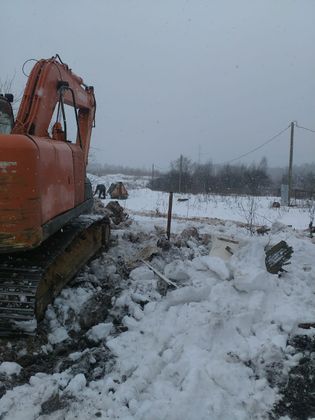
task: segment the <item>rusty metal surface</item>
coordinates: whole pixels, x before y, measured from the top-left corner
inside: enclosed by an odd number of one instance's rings
[[[84,202],[85,184],[85,175],[84,158],[82,149],[76,145],[71,145],[63,141],[19,135],[0,135],[0,252],[8,252],[9,250],[30,249],[39,245],[45,238],[43,234],[42,227],[57,216],[69,211]]]
[[[35,247],[40,244],[43,238],[42,236],[42,232],[41,228],[37,229],[29,229],[21,230],[15,234],[14,233],[0,232],[0,253],[10,253],[21,250],[30,249]]]
[[[11,249],[22,249],[32,247],[41,242],[41,229],[40,200],[37,173],[38,175],[37,164],[39,155],[37,147],[28,137],[19,135],[0,135],[0,252],[6,252]]]

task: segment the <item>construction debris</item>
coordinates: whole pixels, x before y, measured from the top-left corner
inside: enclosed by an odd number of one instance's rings
[[[114,225],[118,225],[121,223],[126,221],[129,217],[129,216],[125,211],[123,207],[117,202],[119,201],[110,201],[105,207],[103,203],[100,199],[96,198],[95,197],[92,212],[92,214],[106,214],[111,220],[111,221]]]
[[[174,287],[177,288],[178,288],[177,284],[168,279],[167,277],[156,269],[150,264],[147,262],[143,260],[140,261],[143,263],[155,273],[158,277],[169,285]]]
[[[169,240],[165,237],[162,237],[158,239],[157,244],[158,247],[165,251],[168,251],[170,249],[171,245]]]
[[[141,261],[146,260],[151,260],[154,255],[158,255],[159,253],[159,249],[154,245],[149,245],[141,249],[136,258],[136,259]]]
[[[93,207],[91,213],[94,214],[108,214],[102,201],[98,198],[94,198]]]
[[[220,258],[226,261],[231,257],[239,246],[239,241],[233,240],[235,239],[224,237],[215,237],[215,235],[212,239],[212,245],[210,253],[211,256],[215,256]]]
[[[308,329],[315,328],[315,323],[313,322],[307,322],[305,323],[300,323],[299,322],[298,327],[304,329]]]
[[[263,235],[269,232],[272,229],[265,227],[267,226],[262,226],[256,229],[256,233],[259,235]]]
[[[281,241],[266,251],[265,263],[268,272],[272,274],[277,274],[286,271],[282,267],[285,265],[290,264],[289,261],[294,251],[292,247],[288,245],[285,241]]]
[[[117,225],[127,220],[129,216],[128,215],[124,210],[124,208],[117,202],[119,201],[111,201],[106,205],[105,209],[109,212],[109,216],[114,224]]]

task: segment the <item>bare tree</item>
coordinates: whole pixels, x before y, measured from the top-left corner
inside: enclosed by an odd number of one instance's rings
[[[251,196],[247,196],[240,200],[238,204],[239,210],[240,208],[241,213],[245,219],[246,223],[246,227],[247,227],[251,235],[253,235],[255,231],[255,227],[257,216],[258,202],[256,197]]]
[[[22,92],[18,93],[16,93],[14,89],[15,73],[11,78],[1,79],[0,77],[0,94],[4,95],[8,93],[12,93],[14,97],[12,104],[12,107],[14,116],[16,116],[20,102],[22,98],[23,94]]]

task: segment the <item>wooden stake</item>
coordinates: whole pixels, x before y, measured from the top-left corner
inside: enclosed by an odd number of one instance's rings
[[[167,229],[167,237],[169,241],[170,239],[171,224],[172,212],[173,194],[173,192],[170,192],[169,195],[169,201],[168,212]]]

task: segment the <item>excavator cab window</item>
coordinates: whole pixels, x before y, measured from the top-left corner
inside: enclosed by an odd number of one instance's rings
[[[72,143],[77,143],[82,147],[80,131],[78,121],[78,113],[76,107],[74,95],[73,91],[66,84],[62,84],[59,88],[60,97],[52,118],[52,124],[49,131],[52,138],[56,140],[66,141]],[[70,95],[73,101],[73,106],[66,104],[64,96],[66,91],[70,91]]]
[[[66,141],[72,143],[76,143],[78,135],[78,130],[76,121],[75,114],[73,107],[64,104],[64,117],[61,112],[58,113],[58,105],[57,105],[52,117],[50,126],[49,127],[49,134],[53,139],[61,141]]]
[[[14,124],[14,120],[12,108],[10,103],[13,99],[13,95],[5,95],[7,96],[0,95],[0,134],[10,134],[12,130]]]

